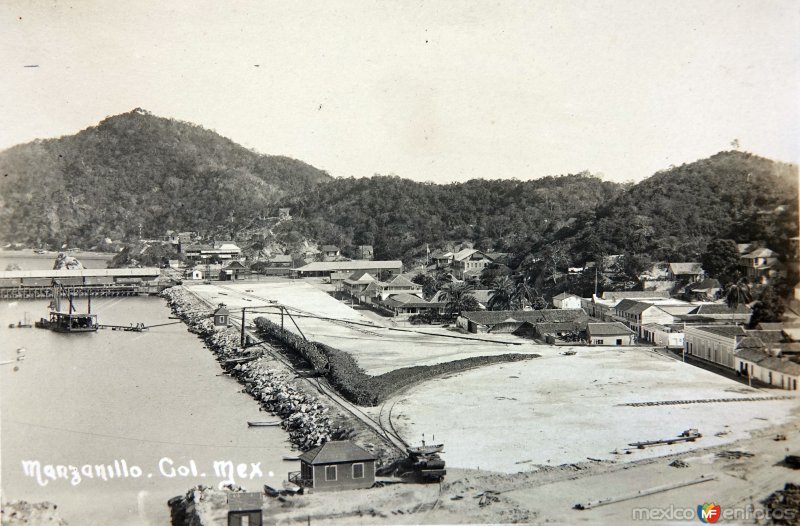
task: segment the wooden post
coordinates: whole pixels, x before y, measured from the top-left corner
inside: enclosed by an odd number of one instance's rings
[[[284,330],[284,310],[283,306],[280,307],[281,319],[281,330]]]
[[[241,340],[240,344],[243,349],[244,349],[245,345],[245,315],[246,307],[243,307],[242,310],[241,331]]]

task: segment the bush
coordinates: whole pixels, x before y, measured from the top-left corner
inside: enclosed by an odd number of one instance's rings
[[[474,357],[427,366],[415,366],[398,369],[378,376],[371,376],[365,373],[350,354],[318,342],[308,342],[291,332],[264,318],[256,318],[255,324],[262,336],[281,343],[291,351],[298,354],[318,371],[323,373],[331,385],[344,397],[351,402],[363,406],[376,406],[401,389],[418,382],[433,378],[437,376],[459,372],[476,367],[499,363],[525,360],[540,357],[535,354],[508,354]]]

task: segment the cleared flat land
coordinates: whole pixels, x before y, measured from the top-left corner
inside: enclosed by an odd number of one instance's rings
[[[428,328],[395,330],[377,325],[370,319],[311,284],[296,280],[286,280],[270,283],[209,284],[192,284],[187,286],[191,291],[214,302],[223,302],[232,309],[232,316],[242,316],[234,309],[262,305],[274,300],[289,307],[330,320],[302,316],[297,310],[292,311],[298,325],[307,338],[327,344],[351,354],[368,374],[377,375],[399,368],[417,365],[427,365],[471,357],[509,353],[538,353],[541,347],[515,337],[483,335],[476,335],[477,341],[457,332],[439,328]],[[247,315],[248,322],[260,315],[280,324],[280,316],[276,309],[267,309],[257,314]],[[286,328],[297,332],[287,317],[284,321]],[[512,346],[511,341],[524,343]],[[370,325],[365,326],[347,322]]]
[[[392,409],[392,424],[407,441],[419,442],[422,433],[446,444],[446,460],[450,466],[514,473],[544,466],[587,461],[587,457],[606,460],[629,461],[681,452],[696,448],[713,446],[748,437],[751,430],[787,422],[799,399],[685,404],[639,407],[619,406],[626,403],[659,401],[765,397],[787,395],[788,391],[754,389],[712,373],[644,349],[583,349],[573,356],[542,352],[543,357],[534,361],[490,366],[419,385],[385,404]],[[629,443],[674,437],[690,428],[697,428],[704,436],[695,442],[636,449],[625,455]]]
[[[223,301],[231,307],[254,306],[273,300],[334,321],[308,317],[295,318],[306,336],[351,353],[369,374],[379,374],[401,367],[436,363],[468,357],[513,352],[541,354],[536,360],[490,366],[433,380],[411,387],[379,407],[366,409],[388,426],[389,422],[407,442],[418,443],[422,436],[447,444],[445,458],[449,467],[486,470],[505,473],[526,472],[560,464],[586,462],[587,458],[627,462],[724,444],[749,437],[752,431],[788,422],[800,399],[705,403],[634,407],[619,404],[646,402],[789,396],[789,391],[754,389],[707,371],[655,353],[646,348],[592,347],[559,347],[529,343],[506,346],[498,336],[495,343],[445,337],[458,334],[444,329],[421,328],[426,334],[396,331],[375,325],[366,327],[346,322],[372,323],[357,311],[329,296],[317,287],[299,280],[270,283],[250,283],[227,285],[191,285],[193,291],[215,302]],[[704,436],[694,442],[638,449],[629,447],[628,443],[677,437],[683,430],[697,428]],[[268,314],[269,319],[280,322],[279,314]],[[563,353],[571,349],[578,353],[569,357]]]

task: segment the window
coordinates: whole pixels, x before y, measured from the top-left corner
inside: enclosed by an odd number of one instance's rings
[[[364,464],[362,463],[357,463],[352,465],[352,478],[355,479],[359,479],[364,478]]]
[[[603,344],[603,340],[601,339],[597,339],[596,342],[596,344],[601,345]]]
[[[328,481],[336,481],[337,479],[337,467],[335,466],[326,466],[325,471],[325,480]]]

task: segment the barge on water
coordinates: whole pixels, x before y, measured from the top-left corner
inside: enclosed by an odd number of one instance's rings
[[[97,315],[91,313],[91,296],[88,297],[87,313],[78,313],[74,305],[72,294],[68,295],[69,303],[69,308],[68,312],[61,312],[61,296],[64,291],[63,287],[55,279],[53,282],[53,300],[50,305],[50,309],[49,318],[42,318],[34,324],[36,327],[64,333],[95,332],[98,330]]]

